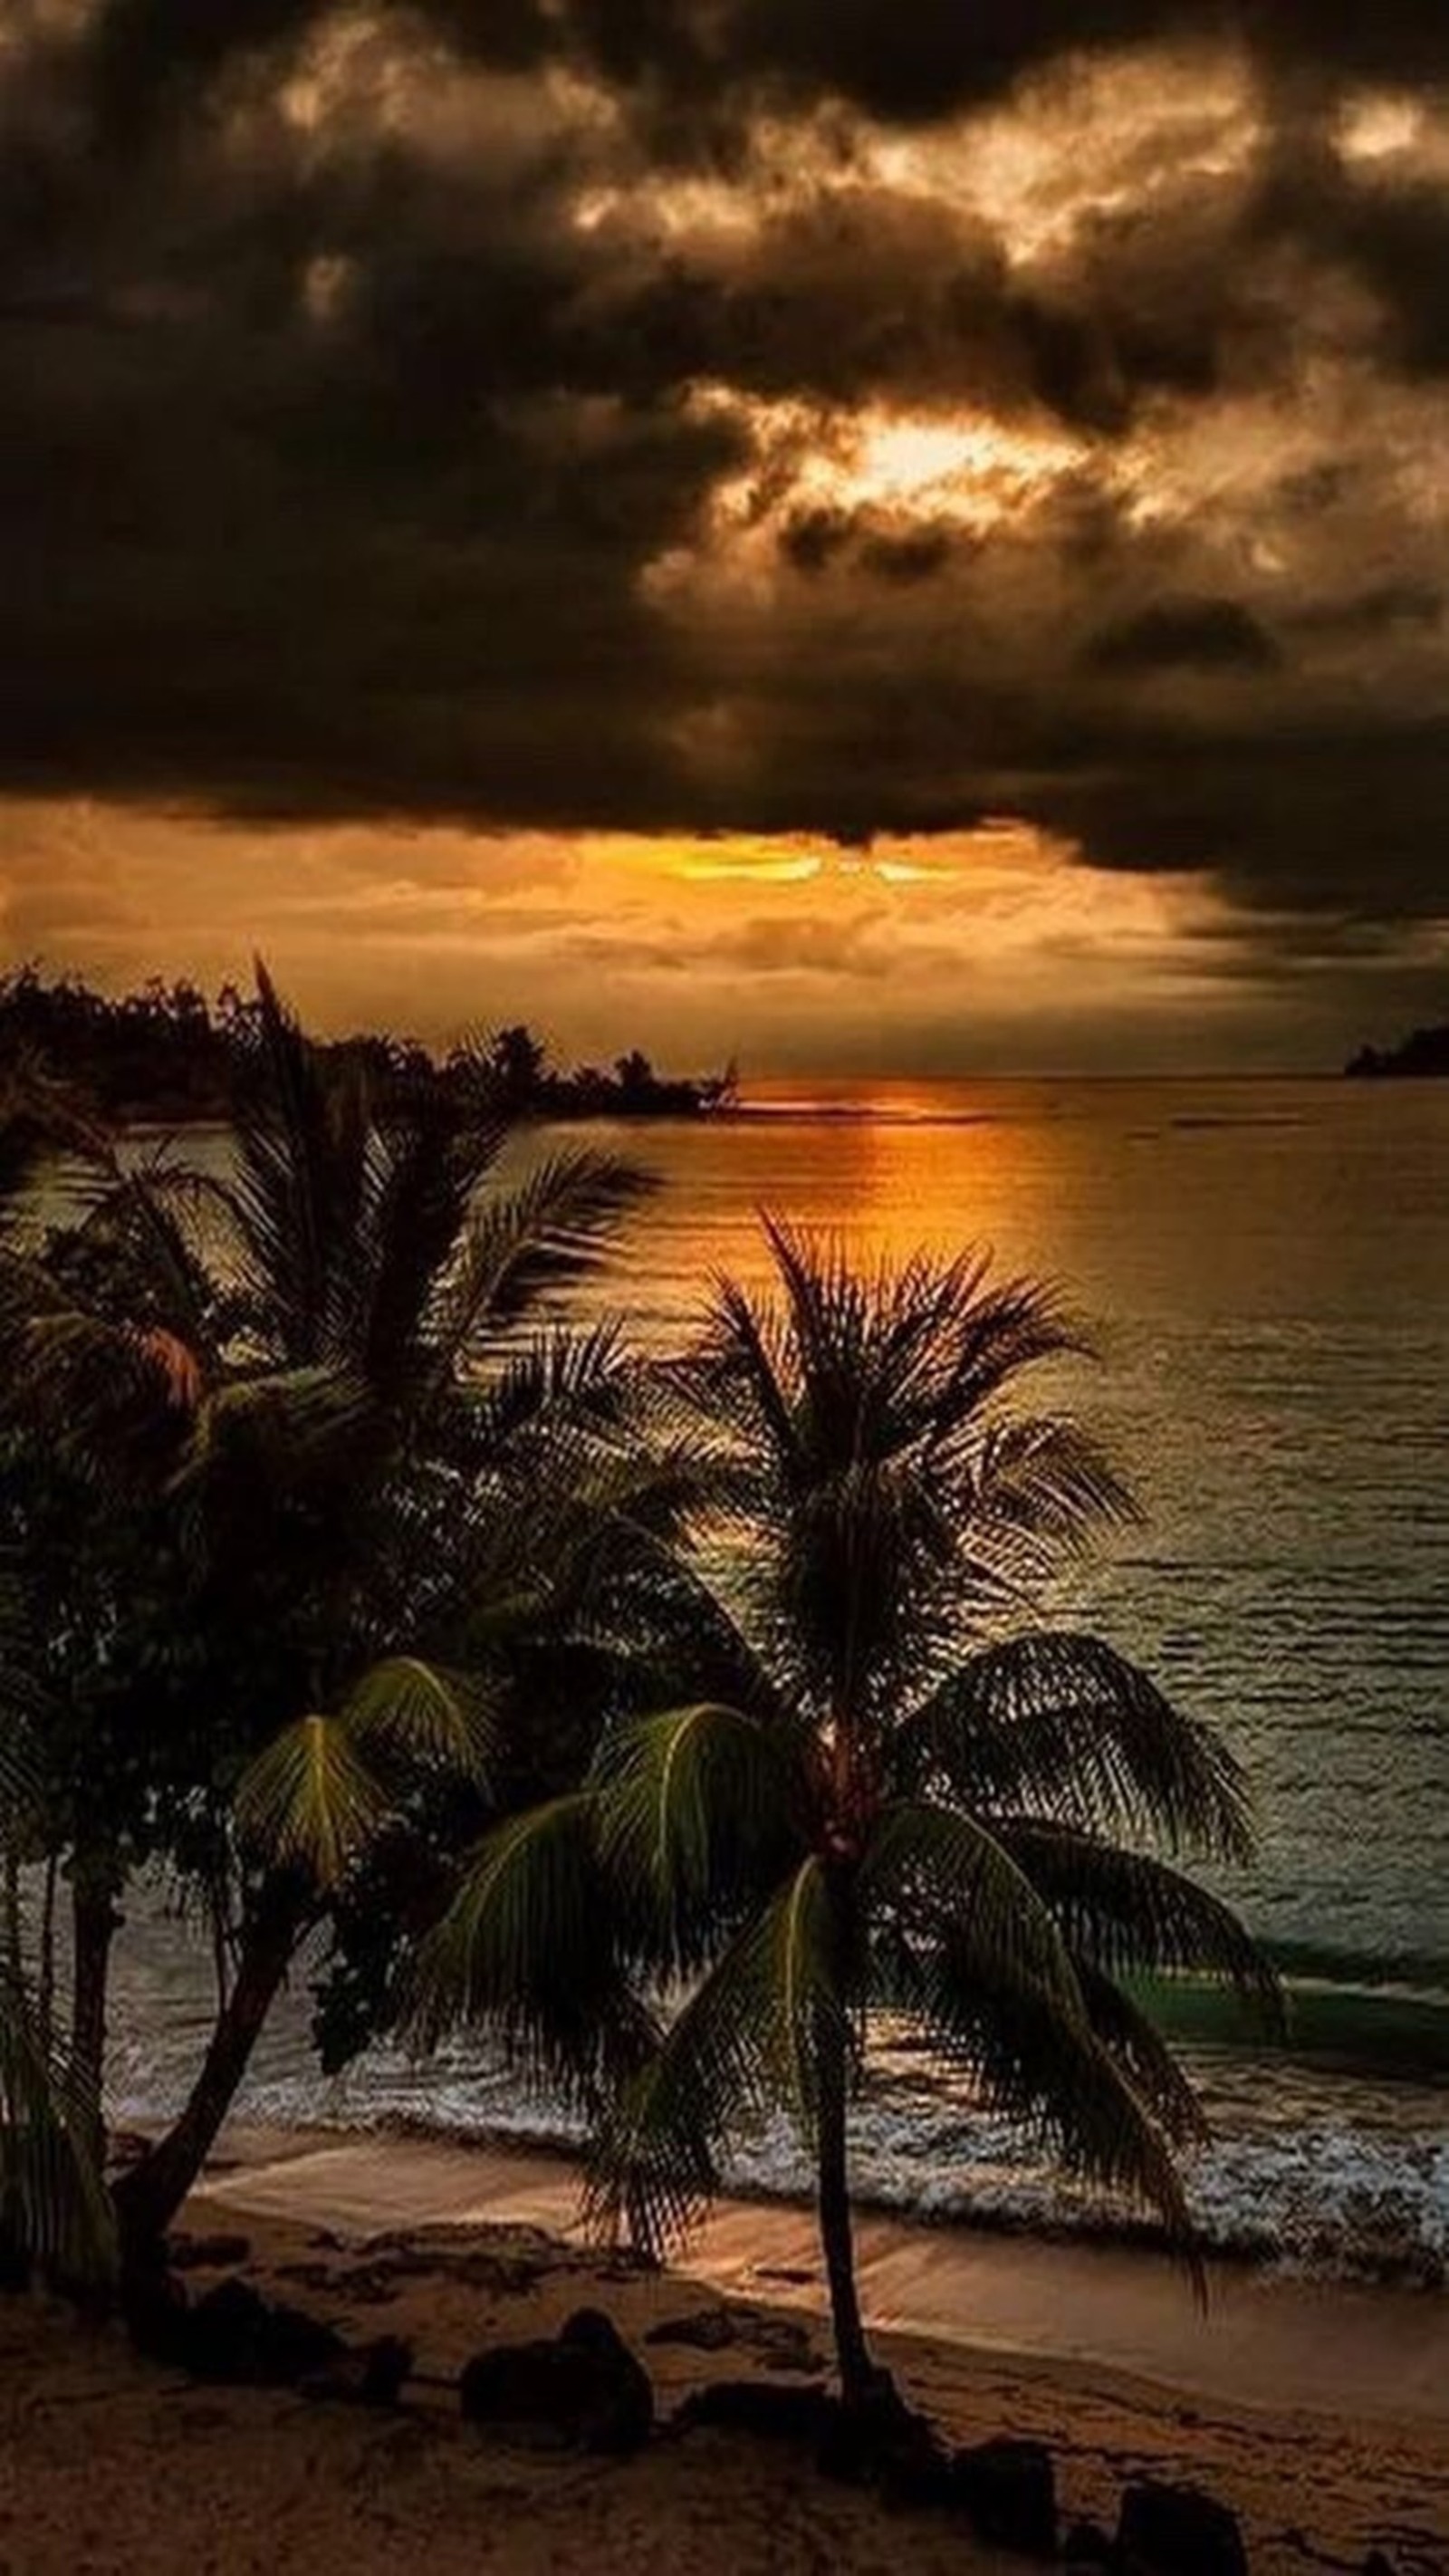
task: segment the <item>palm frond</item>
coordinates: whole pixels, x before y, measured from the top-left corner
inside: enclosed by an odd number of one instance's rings
[[[750,1895],[760,1896],[778,1878],[798,1838],[802,1786],[790,1758],[790,1746],[756,1718],[724,1704],[704,1702],[621,1725],[605,1737],[596,1763],[602,1853],[611,1872],[638,1892],[639,1906],[655,1919],[660,1964],[670,1975],[695,1973],[718,1946],[722,1928]]]
[[[718,2188],[721,2147],[737,2127],[783,2103],[808,2139],[813,2135],[817,2102],[817,2063],[822,2030],[828,2030],[854,2056],[853,2018],[839,1972],[838,1933],[826,1871],[818,1860],[806,1857],[726,1950],[681,2008],[660,2044],[615,2100],[597,2135],[590,2168],[589,2205],[592,2216],[611,2225],[625,2224],[633,2244],[655,2256],[695,2222]]]
[[[1207,2119],[1195,2091],[1164,2038],[1140,2006],[1109,1977],[1087,1959],[1078,1956],[1074,1963],[1091,2029],[1173,2149],[1202,2145],[1209,2135]]]
[[[702,1408],[768,1448],[778,1471],[791,1483],[804,1463],[795,1416],[795,1391],[787,1379],[790,1359],[776,1316],[759,1308],[738,1282],[723,1277],[716,1281],[711,1322],[703,1346],[678,1380],[681,1391],[702,1400]]]
[[[282,1730],[250,1764],[237,1787],[234,1804],[239,1837],[270,1870],[299,1873],[321,1892],[331,1894],[374,1845],[394,1817],[395,1802],[387,1781],[359,1750],[352,1727],[338,1717],[311,1712]]]
[[[489,1195],[477,1209],[451,1277],[440,1296],[433,1329],[434,1345],[444,1372],[465,1365],[476,1353],[481,1336],[502,1334],[520,1322],[547,1297],[572,1286],[598,1268],[623,1217],[654,1186],[649,1176],[628,1162],[577,1148],[545,1159],[512,1188]]]
[[[1257,2011],[1275,2037],[1284,2033],[1284,2001],[1276,1972],[1229,1907],[1161,1860],[1115,1846],[1060,1824],[1030,1820],[1002,1824],[1000,1839],[1055,1919],[1068,1945],[1113,1978],[1136,1971],[1192,1972],[1230,1985]]]
[[[599,1848],[597,1793],[583,1789],[508,1819],[487,1834],[466,1865],[448,1911],[420,1947],[410,1981],[408,2021],[418,2043],[431,2048],[459,2026],[489,2030],[521,2070],[590,2110],[642,2062],[656,2034],[635,1978],[638,1953]]]
[[[967,1946],[949,1939],[927,1946],[899,1944],[877,1962],[878,1991],[883,2002],[909,2013],[939,2056],[968,2075],[984,2105],[1011,2118],[1027,2140],[1069,2175],[1154,2213],[1202,2286],[1191,2218],[1170,2135],[1147,2093],[1136,2089],[1125,2050],[1119,2063],[1087,2011],[1065,2014],[1056,1998],[1018,1986],[1006,1997],[982,1988]]]
[[[935,1689],[909,1719],[896,1743],[902,1777],[922,1784],[934,1778],[977,1813],[1034,1813],[1093,1831],[1162,1835],[1172,1849],[1190,1848],[1227,1859],[1244,1859],[1251,1848],[1251,1808],[1245,1777],[1236,1758],[1215,1730],[1178,1712],[1145,1673],[1098,1638],[1064,1631],[1023,1634],[980,1652]]]
[[[230,1215],[230,1200],[223,1184],[172,1157],[164,1144],[130,1165],[111,1152],[109,1186],[94,1200],[81,1234],[111,1235],[132,1259],[134,1285],[144,1308],[144,1319],[189,1354],[191,1372],[198,1383],[213,1371],[217,1360],[213,1321],[215,1299],[212,1279],[197,1240],[196,1219],[201,1212],[213,1220]]]
[[[70,2097],[64,2067],[48,2053],[39,2033],[31,1997],[15,1962],[0,1954],[0,2245],[51,2277],[72,2286],[99,2286],[112,2276],[116,2249],[110,2208],[101,2179],[81,2142],[82,2126]]]
[[[1082,2002],[1068,1949],[1050,1909],[1004,1841],[963,1813],[917,1799],[889,1803],[879,1816],[860,1865],[860,1902],[868,1918],[905,1941],[950,1939],[956,1957],[984,1989],[1003,1996],[1023,1989],[1053,2002],[1064,2016],[1081,2018]]]
[[[485,1787],[498,1752],[498,1692],[477,1677],[408,1656],[390,1656],[371,1667],[351,1689],[341,1709],[341,1725],[371,1761],[379,1756],[406,1768],[441,1769]]]
[[[496,1117],[466,1117],[442,1087],[425,1083],[414,1086],[383,1128],[370,1126],[362,1149],[363,1181],[354,1241],[337,1248],[334,1332],[339,1346],[353,1351],[367,1383],[406,1406],[431,1379],[432,1333],[439,1292],[463,1254],[480,1189],[495,1165],[507,1130]]]
[[[1139,1508],[1108,1454],[1094,1438],[1065,1415],[992,1420],[955,1439],[950,1456],[938,1452],[936,1466],[969,1533],[991,1534],[1007,1568],[1015,1555],[1025,1579],[1050,1568],[1058,1558],[1085,1555],[1107,1533],[1137,1525]]]
[[[281,1001],[262,961],[255,961],[258,1002],[256,1058],[240,1088],[235,1120],[237,1167],[232,1189],[253,1277],[281,1327],[281,1357],[293,1365],[314,1364],[323,1357],[328,1237],[355,1193],[356,1176],[337,1173],[326,1085],[319,1057]]]
[[[568,1430],[611,1431],[627,1426],[638,1381],[638,1369],[616,1321],[609,1320],[585,1332],[559,1325],[535,1333],[524,1343],[512,1345],[475,1398],[472,1414],[473,1437],[479,1450],[497,1460],[515,1445],[540,1438],[555,1440]]]

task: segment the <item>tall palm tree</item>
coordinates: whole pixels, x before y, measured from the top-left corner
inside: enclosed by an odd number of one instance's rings
[[[990,2104],[1014,2114],[1072,2171],[1151,2207],[1183,2241],[1189,2226],[1175,2150],[1200,2132],[1194,2096],[1125,1982],[1133,1972],[1189,1969],[1230,1981],[1273,2011],[1273,1977],[1231,1912],[1148,1845],[1237,1859],[1250,1842],[1245,1782],[1228,1748],[1097,1637],[1041,1623],[1053,1580],[1131,1508],[1111,1469],[1071,1420],[1015,1401],[1025,1374],[1082,1348],[1054,1293],[1031,1280],[994,1284],[982,1261],[918,1259],[868,1272],[766,1221],[779,1294],[766,1303],[722,1282],[701,1345],[669,1375],[663,1401],[690,1419],[716,1470],[716,1500],[683,1547],[658,1549],[650,1589],[655,1659],[673,1675],[671,1704],[610,1732],[583,1787],[486,1835],[422,1961],[416,2011],[424,2039],[462,2020],[491,2026],[536,2067],[574,2087],[592,2115],[594,2204],[652,2250],[697,2216],[719,2185],[722,2152],[741,2124],[785,2104],[810,2145],[843,2393],[862,2402],[874,2386],[853,2263],[846,2127],[877,2015],[902,2018]]]
[[[418,1079],[380,1103],[355,1071],[339,1076],[305,1038],[260,969],[254,1060],[238,1105],[229,1168],[208,1173],[166,1151],[135,1158],[63,1103],[40,1103],[89,1176],[81,1218],[46,1256],[16,1231],[0,1251],[0,1341],[24,1424],[49,1434],[87,1477],[100,1515],[153,1508],[170,1552],[164,1657],[176,1723],[127,1746],[147,1836],[223,1909],[226,1985],[196,2086],[174,2126],[115,2188],[130,2235],[154,2238],[196,2176],[288,1968],[351,1874],[440,1784],[482,1796],[494,1743],[495,1694],[478,1672],[449,1670],[441,1646],[487,1637],[479,1590],[532,1603],[600,1452],[616,1458],[630,1375],[612,1334],[565,1332],[557,1301],[597,1264],[644,1183],[631,1166],[586,1151],[554,1155],[505,1187],[498,1166],[507,1131],[486,1094]],[[87,1956],[103,1987],[114,1887],[98,1872],[106,1903]]]

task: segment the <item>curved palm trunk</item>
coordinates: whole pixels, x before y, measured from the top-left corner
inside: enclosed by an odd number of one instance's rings
[[[266,1891],[245,1922],[234,1983],[216,2018],[206,2055],[186,2105],[169,2131],[113,2186],[124,2255],[130,2262],[145,2261],[157,2247],[198,2178],[248,2066],[254,2047],[308,1922],[305,1901],[291,1889]]]
[[[848,2181],[846,2055],[842,2032],[821,2016],[816,2031],[818,2099],[817,2207],[819,2229],[825,2260],[842,2397],[848,2408],[866,2404],[877,2382],[862,2323],[855,2274],[852,2216]]]

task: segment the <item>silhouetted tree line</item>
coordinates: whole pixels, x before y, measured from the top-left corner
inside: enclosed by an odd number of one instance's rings
[[[77,1085],[109,1118],[177,1124],[230,1117],[260,1044],[259,1001],[226,982],[212,1000],[188,979],[154,979],[118,998],[99,993],[74,976],[48,981],[32,963],[0,976],[0,1065],[26,1064]],[[732,1106],[738,1089],[735,1067],[696,1079],[662,1076],[643,1052],[633,1049],[610,1065],[563,1068],[551,1064],[543,1039],[520,1023],[457,1045],[439,1060],[416,1039],[366,1032],[323,1044],[319,1052],[334,1071],[356,1070],[366,1076],[371,1098],[384,1102],[426,1084],[520,1117],[551,1119],[703,1115]]]
[[[1352,1058],[1344,1070],[1351,1078],[1449,1077],[1449,1024],[1417,1029],[1396,1047],[1384,1051],[1367,1044]]]

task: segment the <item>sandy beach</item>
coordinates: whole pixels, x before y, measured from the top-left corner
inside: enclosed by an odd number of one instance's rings
[[[195,2234],[245,2234],[250,2277],[361,2338],[406,2335],[422,2375],[403,2410],[379,2418],[286,2393],[201,2387],[135,2357],[118,2336],[26,2299],[0,2302],[0,2564],[6,2576],[168,2576],[171,2570],[393,2569],[424,2557],[437,2576],[484,2566],[541,2572],[820,2570],[991,2569],[1016,2564],[968,2539],[952,2519],[891,2514],[876,2497],[828,2482],[791,2451],[711,2430],[671,2437],[668,2421],[692,2389],[716,2377],[767,2376],[803,2385],[826,2361],[817,2263],[807,2214],[779,2206],[723,2207],[676,2271],[648,2275],[580,2238],[574,2174],[564,2160],[406,2139],[237,2131],[187,2215]],[[861,2232],[862,2293],[885,2359],[951,2441],[1030,2434],[1053,2447],[1063,2511],[1112,2523],[1123,2484],[1145,2474],[1205,2485],[1242,2516],[1255,2576],[1361,2568],[1376,2548],[1398,2576],[1446,2576],[1449,2558],[1449,2311],[1443,2299],[1219,2273],[1205,2320],[1170,2266],[1148,2255],[923,2229],[867,2218]],[[487,2440],[460,2423],[451,2380],[476,2348],[550,2331],[579,2305],[604,2306],[650,2367],[663,2428],[636,2461],[558,2461]],[[650,2335],[708,2310],[727,2342],[711,2353]]]

